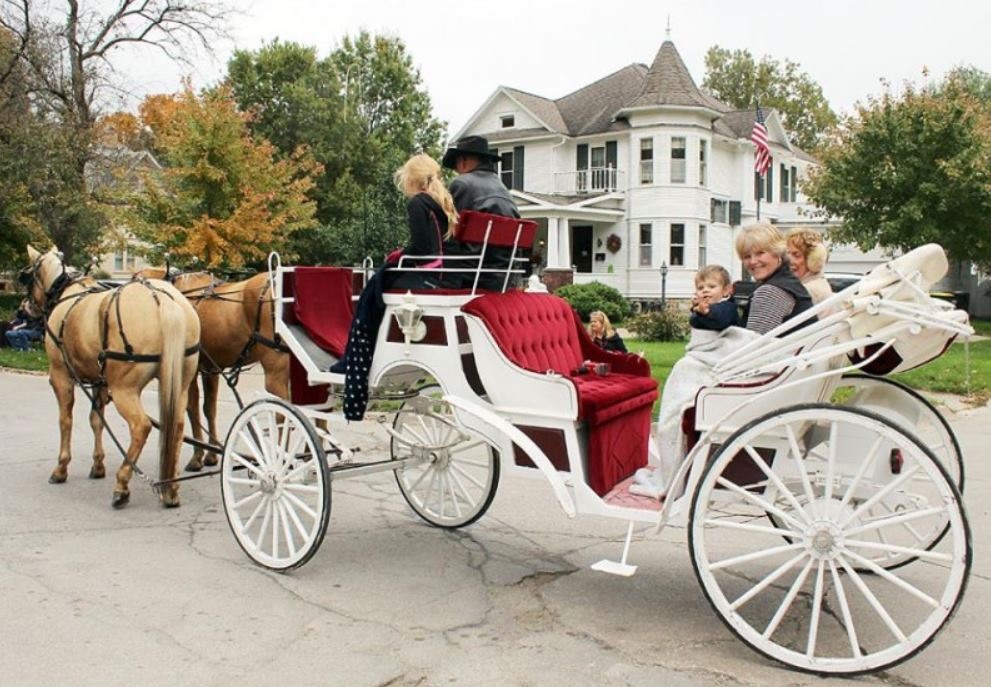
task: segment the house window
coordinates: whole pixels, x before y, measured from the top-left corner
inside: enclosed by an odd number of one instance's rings
[[[683,137],[672,137],[671,142],[671,183],[685,183],[686,179],[686,139]]]
[[[791,168],[790,199],[791,202],[796,202],[797,198],[797,189],[798,181],[797,168],[793,166]]]
[[[742,205],[741,201],[729,201],[729,222],[730,226],[740,226],[742,219]]]
[[[700,224],[698,232],[698,267],[701,268],[707,264],[707,226],[704,224]]]
[[[524,188],[524,146],[516,146],[511,151],[503,152],[500,157],[500,173],[501,179],[506,188],[520,190]]]
[[[713,198],[710,203],[710,221],[713,223],[727,223],[727,217],[728,205],[727,201]]]
[[[639,224],[639,263],[641,267],[650,267],[652,264],[652,224]]]
[[[780,186],[779,191],[780,195],[779,198],[780,202],[789,202],[791,196],[790,189],[790,183],[789,168],[783,164],[780,167]]]
[[[762,177],[755,172],[754,196],[755,200],[762,199],[770,203],[773,199],[773,157],[771,163],[767,169],[766,173],[766,177]]]
[[[586,144],[578,144],[577,149],[577,170],[576,189],[580,192],[591,192],[613,191],[617,189],[618,146],[616,141],[608,141],[602,146],[590,146]]]
[[[123,250],[118,250],[114,252],[114,272],[120,272],[126,270],[126,257]]]
[[[700,140],[699,163],[699,186],[707,186],[707,167],[708,141],[703,139]]]
[[[640,140],[640,184],[649,184],[653,183],[654,168],[653,167],[653,138],[645,138]]]
[[[684,266],[685,235],[685,224],[671,224],[670,237],[669,264],[672,266]]]
[[[513,128],[515,125],[515,116],[512,114],[500,116],[500,120],[501,128]]]

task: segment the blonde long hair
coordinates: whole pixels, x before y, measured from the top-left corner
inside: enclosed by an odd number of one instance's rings
[[[407,197],[412,197],[421,192],[425,192],[437,202],[444,212],[448,220],[448,229],[444,238],[450,238],[457,224],[458,217],[451,194],[441,180],[441,167],[433,158],[423,152],[413,156],[401,167],[394,174],[394,182],[398,189]]]

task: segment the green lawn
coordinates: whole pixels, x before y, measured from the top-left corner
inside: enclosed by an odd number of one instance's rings
[[[0,348],[0,367],[34,371],[48,371],[48,360],[43,348],[39,341],[31,350],[24,352],[20,352],[8,347],[4,347]]]

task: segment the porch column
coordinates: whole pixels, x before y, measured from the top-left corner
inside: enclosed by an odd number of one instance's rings
[[[546,263],[546,267],[553,268],[557,268],[562,266],[559,257],[559,219],[556,217],[548,217],[547,242],[544,257]]]
[[[561,218],[559,225],[559,266],[570,268],[572,267],[571,242],[570,239],[569,220],[566,218]]]

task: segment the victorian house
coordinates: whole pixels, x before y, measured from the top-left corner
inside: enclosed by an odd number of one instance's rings
[[[798,184],[815,160],[789,142],[777,113],[765,111],[773,164],[763,180],[753,173],[754,147],[750,140],[756,110],[739,111],[700,91],[671,40],[664,41],[650,67],[633,63],[563,97],[552,99],[503,86],[496,89],[454,138],[472,134],[484,135],[501,158],[502,181],[511,189],[523,217],[539,221],[538,251],[546,274],[573,271],[573,282],[599,281],[613,286],[634,300],[655,300],[661,296],[663,267],[667,297],[684,298],[692,293],[694,272],[702,264],[723,263],[737,279],[742,271],[732,246],[738,228],[756,221],[760,197],[760,218],[788,226],[803,223],[802,208],[809,208]]]

